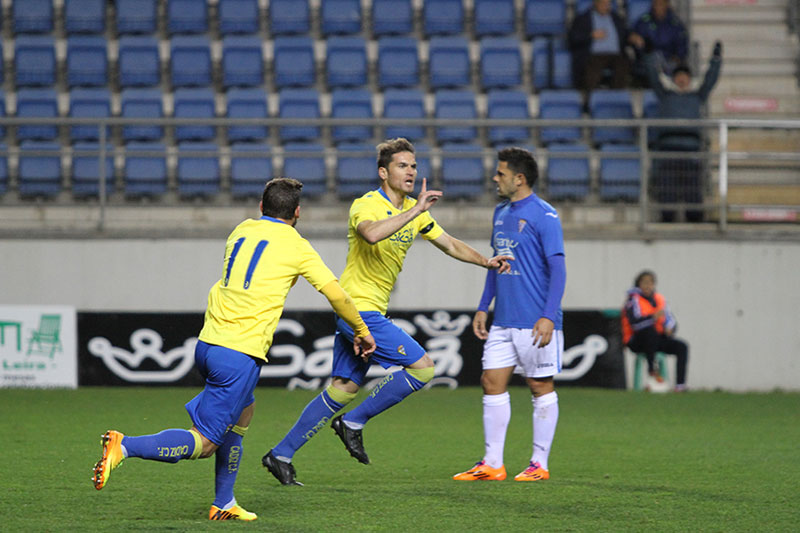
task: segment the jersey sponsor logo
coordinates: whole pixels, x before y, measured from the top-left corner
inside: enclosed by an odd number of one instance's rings
[[[397,349],[397,352],[405,356],[407,354],[403,345],[399,345]]]
[[[527,221],[524,219],[520,219],[518,222],[518,232],[521,233],[524,229],[527,224]]]
[[[88,344],[88,349],[91,354],[101,359],[114,374],[123,379],[130,382],[171,382],[179,380],[185,376],[194,365],[194,354],[197,338],[193,337],[187,338],[182,345],[166,352],[162,351],[163,339],[159,333],[149,328],[142,328],[133,332],[130,337],[131,352],[119,347],[113,346],[109,340],[103,337],[93,337]],[[150,359],[164,370],[151,370],[147,371],[137,370],[145,359]]]
[[[394,242],[398,244],[410,244],[414,239],[414,232],[413,228],[409,227],[404,227],[389,237],[389,240]]]
[[[513,250],[520,244],[511,238],[506,237],[504,232],[500,231],[495,234],[494,239],[494,247],[496,251],[497,255],[509,255],[514,256]]]

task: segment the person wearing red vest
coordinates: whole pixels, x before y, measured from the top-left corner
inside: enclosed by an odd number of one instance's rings
[[[676,391],[686,391],[686,373],[688,358],[688,346],[686,342],[675,337],[677,322],[669,309],[663,296],[655,291],[656,277],[652,271],[644,270],[636,276],[633,287],[628,290],[625,304],[622,314],[622,327],[623,343],[636,353],[643,353],[647,356],[648,369],[651,375],[658,375],[655,366],[655,352],[675,355],[677,359]]]

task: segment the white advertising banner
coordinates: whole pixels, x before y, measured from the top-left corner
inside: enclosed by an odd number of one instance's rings
[[[77,337],[76,308],[68,306],[8,306],[0,305],[0,387],[54,387],[77,388],[78,384],[77,359]]]

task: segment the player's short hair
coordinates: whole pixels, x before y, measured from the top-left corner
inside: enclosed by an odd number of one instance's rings
[[[506,163],[510,170],[514,173],[519,173],[523,174],[529,187],[533,188],[538,178],[538,166],[532,153],[528,150],[517,147],[509,147],[500,150],[498,153],[498,160]]]
[[[640,284],[645,277],[651,277],[655,283],[656,279],[656,276],[654,272],[650,270],[642,270],[636,277],[634,281],[634,287],[639,287]]]
[[[376,148],[378,152],[377,163],[377,168],[388,168],[394,154],[402,152],[410,152],[413,154],[415,151],[413,144],[405,138],[396,138],[394,139],[390,139],[378,144]]]
[[[262,196],[262,215],[283,219],[292,219],[299,204],[301,191],[303,184],[298,180],[292,178],[281,177],[272,179],[266,183]]]

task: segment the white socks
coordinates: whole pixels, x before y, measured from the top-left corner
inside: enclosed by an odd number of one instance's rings
[[[485,451],[484,460],[491,468],[498,468],[503,465],[503,456],[506,433],[511,414],[510,397],[509,392],[496,395],[483,395],[483,418],[485,442]]]
[[[556,428],[559,414],[558,399],[557,393],[554,391],[538,397],[532,397],[533,411],[533,453],[531,462],[539,462],[544,470],[548,470],[548,459]]]

